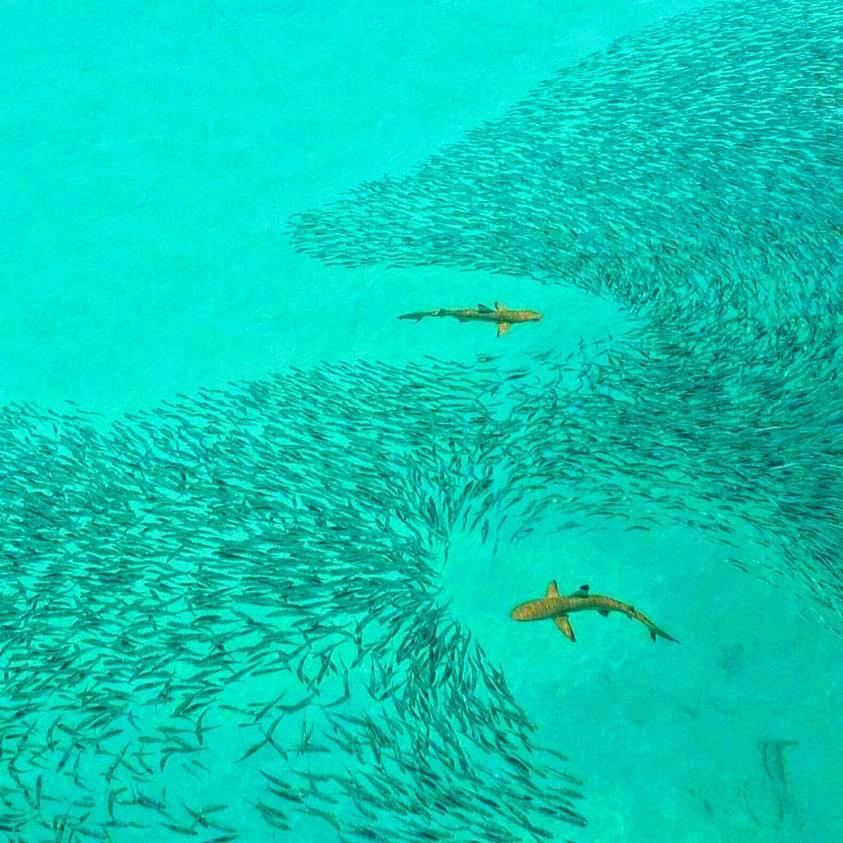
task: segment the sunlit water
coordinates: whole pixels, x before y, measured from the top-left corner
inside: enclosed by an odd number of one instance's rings
[[[804,539],[806,561],[839,521],[835,486],[794,479],[801,497],[772,503],[750,501],[728,523],[728,544],[710,526],[723,520],[708,467],[686,514],[669,495],[685,495],[688,482],[612,448],[623,428],[614,412],[601,417],[591,396],[600,386],[567,387],[589,350],[639,341],[647,313],[632,315],[631,295],[596,295],[587,284],[492,271],[504,261],[477,248],[464,228],[452,249],[419,236],[405,264],[382,258],[414,218],[320,216],[339,231],[313,233],[288,221],[386,175],[410,178],[433,155],[530,101],[541,82],[614,44],[681,44],[707,10],[698,3],[504,4],[482,9],[451,3],[6,3],[0,12],[2,285],[0,285],[0,831],[10,840],[511,840],[830,841],[843,840],[839,562],[805,561],[802,568],[795,538]],[[709,190],[787,221],[795,279],[817,272],[820,254],[829,306],[817,319],[833,359],[839,323],[839,251],[829,259],[830,232],[840,232],[840,182],[828,183],[816,215],[796,215],[784,167],[781,210],[777,184],[754,203],[737,174],[711,159]],[[644,628],[619,616],[573,616],[577,643],[566,641],[551,622],[515,624],[511,606],[543,595],[552,579],[564,594],[589,584],[636,606],[682,642],[651,642]],[[501,302],[545,315],[502,336],[489,324],[397,321],[397,314]],[[762,279],[763,213],[716,254],[695,242],[706,268],[744,265]],[[805,127],[800,148],[804,184],[833,172],[830,139]],[[843,16],[820,3],[825,41],[810,41],[811,56],[842,54]],[[818,78],[811,107],[840,115],[842,76]],[[840,417],[810,454],[840,467]],[[625,400],[656,406],[666,382],[656,376]],[[834,385],[819,364],[797,374],[830,386],[823,408],[833,419]],[[631,248],[584,232],[576,248]],[[637,211],[629,196],[617,197],[618,229]],[[458,228],[484,216],[482,202],[454,218]],[[792,512],[826,512],[801,533]],[[429,758],[442,788],[419,776],[419,758]],[[773,302],[769,324],[790,320],[789,304]],[[619,149],[607,143],[598,168],[609,170]],[[571,809],[572,822],[539,810],[554,804]],[[505,676],[505,694],[483,684],[483,676]],[[791,60],[800,32],[781,32]],[[502,706],[536,727],[527,729],[499,714]],[[474,774],[447,765],[463,752]],[[687,234],[685,208],[676,207],[678,235]]]

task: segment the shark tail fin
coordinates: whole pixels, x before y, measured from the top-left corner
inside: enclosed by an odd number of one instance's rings
[[[681,643],[676,639],[663,630],[654,625],[649,625],[648,630],[652,641],[655,642],[658,636],[675,643]]]
[[[427,312],[413,312],[397,316],[398,319],[412,319],[417,322],[430,314]]]

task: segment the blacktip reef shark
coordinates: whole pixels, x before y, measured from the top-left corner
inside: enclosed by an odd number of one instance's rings
[[[552,619],[561,632],[572,641],[577,641],[568,616],[572,613],[590,610],[596,611],[605,617],[611,612],[619,612],[646,625],[653,642],[659,637],[679,643],[676,639],[669,635],[633,606],[604,595],[591,594],[588,585],[583,585],[575,592],[566,596],[560,595],[555,579],[549,584],[545,597],[523,603],[513,609],[511,615],[513,619],[520,621],[528,621]]]
[[[469,308],[457,309],[439,309],[428,311],[408,313],[398,316],[399,319],[412,319],[419,321],[426,317],[452,317],[457,319],[461,322],[476,321],[497,323],[497,336],[505,335],[513,324],[527,322],[538,321],[542,320],[542,314],[536,311],[528,310],[510,310],[503,303],[495,302],[494,309],[480,303],[476,309]]]

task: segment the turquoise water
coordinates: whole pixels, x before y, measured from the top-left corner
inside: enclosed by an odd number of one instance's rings
[[[0,832],[7,840],[321,840],[834,841],[843,840],[841,706],[843,391],[840,387],[843,17],[833,3],[616,2],[612,4],[232,3],[5,3],[0,11],[2,242],[0,361],[3,600],[0,640]],[[582,584],[635,605],[681,642],[651,641],[641,624],[591,612],[573,615],[574,644],[549,622],[517,625],[508,615],[515,604],[542,596],[553,579],[565,595]],[[493,326],[440,319],[397,321],[400,313],[500,302],[544,315],[497,338]]]

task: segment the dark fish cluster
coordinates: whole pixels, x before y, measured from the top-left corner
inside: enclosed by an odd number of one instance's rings
[[[42,411],[31,405],[9,405],[0,412],[0,672],[0,830],[8,840],[237,840],[256,824],[306,840],[303,823],[324,825],[325,839],[426,841],[564,839],[585,821],[576,806],[579,781],[565,770],[565,757],[533,740],[535,728],[511,693],[504,676],[439,595],[438,577],[453,530],[482,529],[500,485],[494,471],[508,442],[502,437],[501,373],[432,362],[407,367],[339,365],[187,396],[104,427],[77,409]]]
[[[556,355],[536,362],[543,384],[524,381],[511,414],[521,430],[508,446],[512,462],[523,467],[505,486],[520,535],[536,528],[543,514],[559,519],[558,530],[594,517],[624,518],[634,530],[670,523],[691,526],[735,547],[735,564],[758,575],[796,580],[813,595],[822,621],[843,630],[843,584],[839,556],[843,541],[843,146],[840,129],[843,102],[843,7],[834,0],[749,0],[706,6],[617,43],[551,79],[499,120],[488,122],[432,157],[411,175],[363,184],[330,206],[296,215],[290,225],[296,248],[335,265],[356,266],[378,262],[397,268],[437,264],[531,277],[543,284],[571,284],[620,304],[633,324],[622,340],[597,345],[579,357],[579,369],[562,377]]]

